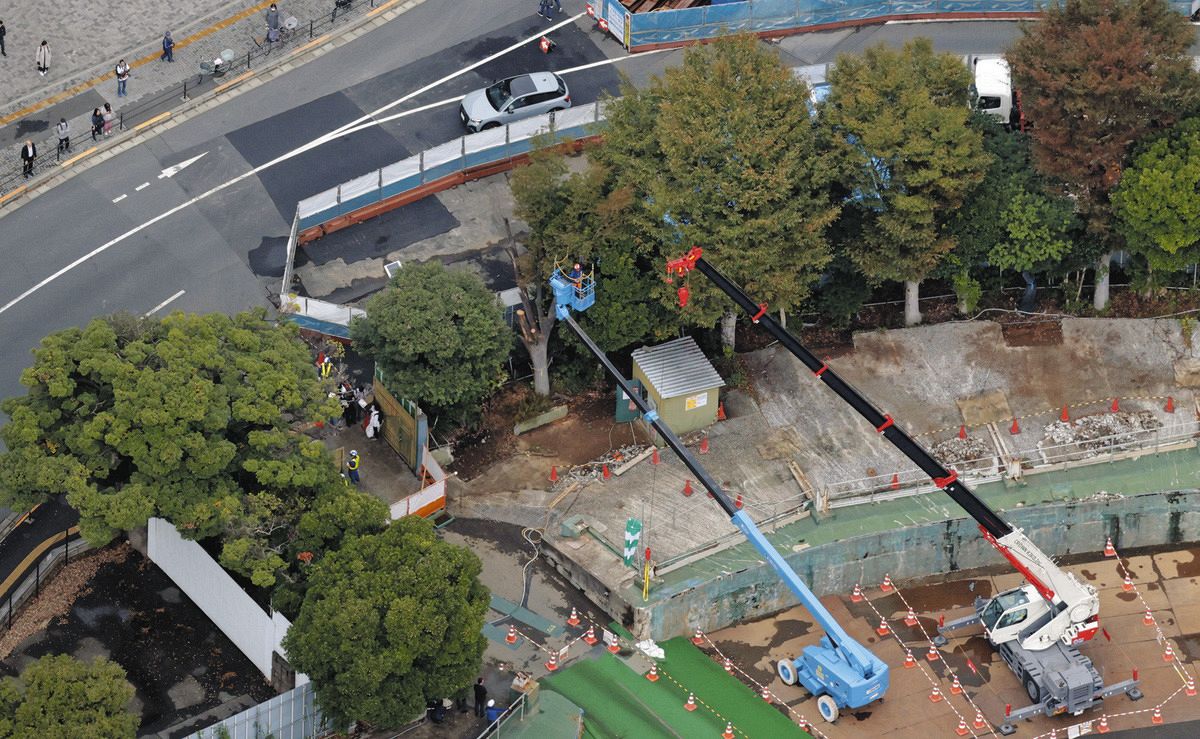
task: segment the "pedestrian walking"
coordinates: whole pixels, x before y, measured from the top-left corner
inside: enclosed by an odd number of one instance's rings
[[[484,681],[483,677],[479,677],[476,683],[473,687],[474,691],[474,708],[476,717],[484,717],[488,692],[486,687],[483,683]]]
[[[6,57],[7,55],[5,49],[5,41],[6,29],[4,24],[2,20],[0,20],[0,56]]]
[[[43,40],[38,48],[36,55],[36,60],[38,71],[41,76],[45,76],[50,66],[51,60],[51,51],[47,41]]]
[[[552,8],[553,0],[539,0],[539,6],[538,15],[550,20],[553,12]]]
[[[60,122],[57,124],[56,129],[58,136],[58,147],[57,151],[59,155],[70,152],[69,124],[65,118],[60,118]]]
[[[266,16],[267,27],[269,31],[278,31],[280,27],[279,12],[275,3],[272,3],[267,11]]]
[[[336,21],[336,17],[339,9],[348,12],[352,7],[352,0],[335,0],[334,7],[331,18],[331,22]]]
[[[175,43],[172,38],[170,30],[165,32],[162,42],[163,53],[160,57],[160,61],[166,60],[165,61],[173,63],[173,50]]]
[[[93,141],[97,140],[97,136],[101,134],[104,121],[100,108],[94,108],[91,118],[91,136]]]
[[[31,177],[33,173],[34,162],[37,156],[37,148],[31,140],[26,140],[21,150],[21,156],[23,167],[23,174],[25,178]]]
[[[112,109],[111,104],[106,102],[102,113],[103,131],[104,136],[110,136],[115,115]]]
[[[122,97],[126,96],[126,85],[131,73],[131,69],[124,59],[121,59],[115,67],[115,74],[117,82],[117,93],[118,97]]]
[[[554,0],[555,9],[556,13],[562,13],[561,1],[559,0]]]
[[[360,458],[358,452],[355,450],[351,450],[347,466],[349,477],[352,483],[357,486],[360,482],[359,470],[360,466]]]

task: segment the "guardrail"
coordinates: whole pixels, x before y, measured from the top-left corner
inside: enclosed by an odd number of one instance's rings
[[[13,621],[23,606],[30,600],[39,596],[42,585],[60,569],[68,563],[71,556],[76,556],[90,549],[90,545],[76,534],[74,539],[69,532],[64,531],[51,537],[51,541],[58,540],[33,563],[33,571],[28,574],[11,590],[0,604],[0,625],[6,631],[12,628]],[[58,546],[57,541],[61,541],[62,545]]]
[[[117,110],[113,128],[119,131],[131,130],[177,108],[181,107],[193,98],[214,91],[243,73],[256,69],[269,62],[282,59],[289,50],[305,45],[339,23],[344,24],[368,13],[386,0],[364,0],[334,14],[328,12],[301,22],[288,38],[269,44],[246,46],[244,52],[239,52],[225,65],[220,75],[198,72],[152,96],[139,98],[137,102]],[[56,136],[51,136],[38,145],[39,154],[34,163],[35,176],[46,169],[56,167],[63,157],[58,153]],[[0,204],[4,195],[21,187],[25,182],[19,158],[0,173]],[[74,151],[67,155],[69,162],[89,147],[77,145],[87,142],[88,129],[73,132]],[[180,51],[178,61],[186,63],[184,54]],[[273,54],[275,60],[267,60]],[[108,144],[115,143],[115,137]]]
[[[603,120],[603,104],[589,103],[461,137],[358,177],[300,201],[297,208],[301,244],[313,237],[312,230],[342,216],[347,216],[367,207],[417,192],[422,197],[460,183],[462,178],[473,171],[479,171],[479,177],[499,171],[494,168],[531,152],[534,137],[549,133],[571,139],[580,139],[595,134],[594,127]]]

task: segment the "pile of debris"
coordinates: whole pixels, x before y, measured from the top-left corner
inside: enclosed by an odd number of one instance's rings
[[[969,436],[964,439],[956,436],[935,444],[931,450],[933,456],[947,466],[956,466],[962,469],[991,466],[993,462],[994,451],[984,440]]]
[[[1073,421],[1055,421],[1046,427],[1044,437],[1038,446],[1045,450],[1051,447],[1075,444],[1079,449],[1093,453],[1103,452],[1144,438],[1148,433],[1162,427],[1162,423],[1148,409],[1130,412],[1103,413],[1081,417]]]
[[[600,457],[559,472],[559,479],[552,489],[556,490],[572,484],[583,484],[602,477],[605,466],[612,472],[622,465],[638,456],[648,449],[648,445],[636,444],[631,444],[611,450]]]

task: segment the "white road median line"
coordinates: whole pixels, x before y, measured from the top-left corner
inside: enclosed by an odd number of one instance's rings
[[[127,198],[127,194],[123,194],[111,200],[114,204],[119,202]]]
[[[149,182],[145,182],[135,188],[135,191],[138,192],[148,187],[149,187],[150,183]]]
[[[145,312],[144,317],[148,317],[158,312],[180,297],[185,294],[186,290],[181,290],[176,293],[162,302],[146,313]]]

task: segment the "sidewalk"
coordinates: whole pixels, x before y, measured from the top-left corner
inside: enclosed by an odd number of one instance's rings
[[[23,141],[31,138],[40,150],[35,175],[42,174],[55,164],[56,136],[53,129],[61,117],[70,122],[72,156],[90,148],[90,112],[108,101],[119,118],[136,110],[136,120],[124,117],[125,129],[170,109],[182,101],[185,82],[190,98],[234,78],[246,69],[249,51],[251,69],[268,65],[309,41],[310,27],[315,38],[346,27],[389,0],[355,0],[349,10],[339,10],[335,22],[331,24],[334,0],[277,0],[282,23],[291,16],[297,19],[296,35],[289,44],[265,56],[252,40],[265,34],[265,13],[270,2],[199,0],[191,5],[191,16],[172,26],[167,20],[175,12],[162,4],[138,0],[116,6],[88,4],[36,7],[23,5],[14,14],[5,14],[7,57],[0,58],[0,68],[9,72],[0,88],[0,159],[0,195],[20,184],[18,150]],[[28,26],[49,26],[50,7],[61,27],[47,36],[53,52],[50,75],[38,76],[32,59],[42,36],[32,39]],[[222,78],[201,75],[199,65],[220,56],[225,49],[233,53],[232,70]],[[125,97],[117,99],[113,67],[122,57],[134,68]],[[176,42],[173,64],[160,61],[162,32],[170,28]]]

